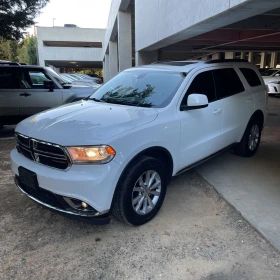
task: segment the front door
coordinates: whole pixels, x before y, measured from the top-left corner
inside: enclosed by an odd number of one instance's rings
[[[187,99],[190,94],[194,93],[205,94],[208,98],[208,107],[199,109],[184,111],[180,111],[179,114],[181,121],[181,138],[180,161],[180,169],[190,165],[222,149],[224,145],[223,140],[223,114],[222,101],[217,100],[214,83],[213,75],[212,71],[207,71],[196,74],[183,99],[181,104],[187,104]]]
[[[25,68],[20,75],[21,88],[19,91],[20,116],[24,118],[48,109],[62,105],[63,99],[62,90],[55,87],[53,91],[44,88],[44,81],[48,81],[52,79],[42,70],[34,68],[35,69],[31,69]]]

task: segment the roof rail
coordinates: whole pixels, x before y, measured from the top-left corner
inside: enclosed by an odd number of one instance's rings
[[[0,62],[1,65],[22,65],[16,62]]]
[[[180,60],[179,61],[171,60],[167,60],[163,61],[159,61],[151,63],[152,65],[155,64],[163,64],[173,66],[186,66],[190,64],[198,63],[198,61],[192,60],[194,61],[188,60],[184,61]]]
[[[248,60],[244,59],[215,59],[217,60],[213,60],[205,61],[206,64],[220,63],[235,62],[248,62]]]

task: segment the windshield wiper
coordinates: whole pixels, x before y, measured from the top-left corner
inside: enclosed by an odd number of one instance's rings
[[[105,102],[115,104],[123,105],[132,106],[147,107],[152,107],[152,105],[151,104],[143,103],[137,102],[139,103],[135,102],[131,102],[123,100],[109,100],[107,98]]]
[[[106,101],[92,97],[92,98],[87,97],[89,98],[85,99],[86,100],[92,100],[96,102],[101,102],[106,103]]]

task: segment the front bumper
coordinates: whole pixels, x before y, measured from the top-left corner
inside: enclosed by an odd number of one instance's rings
[[[107,164],[101,165],[73,165],[66,171],[52,168],[37,163],[25,157],[14,149],[11,153],[11,167],[15,175],[17,185],[25,194],[38,203],[52,210],[64,215],[69,215],[75,218],[82,218],[87,220],[92,219],[96,219],[100,217],[104,218],[108,213],[110,209],[113,196],[118,179],[120,165],[113,161]],[[36,173],[40,192],[36,193],[22,185],[19,179],[19,167],[23,167],[35,173]],[[94,211],[89,212],[83,211],[78,211],[65,203],[64,197],[82,201],[87,203]]]
[[[280,86],[279,84],[275,84],[271,83],[267,85],[268,89],[268,94],[273,95],[279,95],[280,93]]]
[[[75,210],[76,209],[70,209],[67,205],[62,202],[63,201],[62,197],[56,195],[51,193],[48,195],[50,195],[57,200],[54,204],[51,200],[48,202],[44,199],[40,200],[37,195],[29,191],[25,186],[20,183],[19,177],[15,174],[15,183],[17,187],[21,190],[21,192],[28,196],[28,197],[42,206],[49,209],[50,210],[68,218],[79,221],[93,224],[98,225],[102,225],[110,223],[110,217],[106,214],[98,216],[98,212],[93,213],[89,213]]]

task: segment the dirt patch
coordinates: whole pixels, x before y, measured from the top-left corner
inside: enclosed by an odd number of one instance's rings
[[[42,208],[20,193],[13,183],[13,176],[10,170],[9,153],[14,144],[12,140],[6,141],[0,140],[0,198],[0,279],[148,279],[201,279],[205,280],[232,279],[280,279],[280,254],[271,246],[221,198],[217,194],[194,170],[173,179],[162,208],[157,217],[147,224],[140,227],[131,227],[112,219],[111,224],[104,226],[97,226],[71,221]]]

